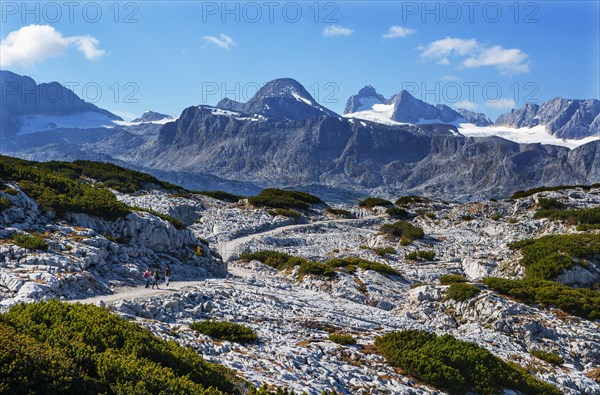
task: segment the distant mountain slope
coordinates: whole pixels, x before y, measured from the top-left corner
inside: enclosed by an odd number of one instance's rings
[[[37,84],[34,80],[26,76],[22,76],[6,70],[0,70],[0,83],[3,94],[2,103],[0,110],[0,133],[6,137],[63,127],[74,128],[90,128],[108,125],[113,125],[113,121],[122,120],[120,117],[83,100],[74,93],[57,82]]]
[[[497,125],[503,125],[517,127],[533,127],[539,125],[545,125],[547,131],[551,134],[560,138],[573,139],[578,139],[600,134],[600,101],[595,99],[585,100],[580,100],[566,99],[557,97],[540,105],[534,104],[526,104],[522,109],[514,109],[509,113],[503,114],[499,116],[495,123]]]

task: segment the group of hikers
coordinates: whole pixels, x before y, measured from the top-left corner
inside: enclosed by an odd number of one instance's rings
[[[150,268],[147,268],[143,275],[145,283],[145,288],[147,288],[151,285],[152,289],[159,289],[158,284],[160,277],[159,270],[155,268],[154,272],[151,272]],[[164,274],[165,282],[165,286],[169,286],[170,279],[171,275],[171,271],[169,267],[167,267]]]

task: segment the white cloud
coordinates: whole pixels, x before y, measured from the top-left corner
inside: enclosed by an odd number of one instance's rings
[[[323,36],[329,37],[340,36],[350,36],[354,31],[354,30],[346,27],[334,25],[332,26],[328,26],[324,28],[323,33],[322,31]]]
[[[499,46],[495,46],[482,49],[480,53],[463,61],[463,65],[470,68],[474,67],[493,66],[497,68],[504,74],[516,74],[529,72],[529,62],[527,61],[528,55],[519,49],[505,49]]]
[[[99,42],[95,37],[88,35],[84,36],[70,37],[69,40],[72,40],[72,43],[77,46],[78,50],[84,53],[87,59],[94,59],[105,55],[106,51],[98,48]]]
[[[516,103],[515,102],[512,98],[502,98],[500,99],[494,100],[490,100],[486,101],[486,105],[487,107],[499,110],[507,110],[512,109],[516,107]]]
[[[454,55],[463,56],[472,53],[479,45],[475,39],[469,39],[469,40],[447,37],[447,38],[431,42],[426,47],[419,47],[422,51],[421,56],[427,58],[435,58],[439,59]]]
[[[66,37],[49,25],[38,25],[32,24],[11,32],[4,39],[0,41],[0,67],[5,67],[17,64],[26,67],[30,66],[45,59],[62,55],[71,45],[84,54],[87,59],[95,59],[107,55],[106,51],[98,48],[99,42],[95,37],[89,35],[81,36],[70,36]]]
[[[220,34],[219,37],[207,35],[203,36],[202,38],[205,42],[213,44],[217,46],[226,50],[229,50],[231,46],[237,45],[237,44],[233,39],[233,38],[225,34]]]
[[[421,57],[427,59],[435,59],[437,64],[450,65],[450,58],[462,58],[460,65],[467,68],[488,67],[493,67],[499,70],[501,74],[511,75],[529,72],[529,55],[517,48],[507,49],[500,46],[488,46],[481,43],[474,39],[463,39],[447,37],[444,39],[434,41],[424,46],[420,45],[417,49],[421,51]]]
[[[382,36],[382,37],[386,39],[403,38],[416,33],[416,30],[396,25],[390,27],[387,33]]]
[[[479,108],[478,104],[470,101],[459,101],[455,103],[454,103],[453,107],[457,109],[463,108],[469,110],[474,111],[478,109]]]

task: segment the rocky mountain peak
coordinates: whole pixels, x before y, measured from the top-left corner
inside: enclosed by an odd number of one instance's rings
[[[482,113],[477,113],[460,107],[457,111],[466,122],[479,126],[488,126],[493,124],[489,117]]]
[[[444,105],[435,106],[418,99],[413,96],[406,90],[402,90],[399,94],[395,95],[391,100],[394,106],[394,110],[392,116],[392,120],[399,122],[417,123],[426,120],[438,120],[442,122],[452,122],[461,118],[460,114],[449,107]]]
[[[168,118],[173,118],[169,115],[168,115],[152,111],[145,111],[142,115],[141,117],[136,118],[131,122],[150,122],[162,120]]]
[[[257,93],[246,103],[240,103],[227,98],[220,101],[216,106],[228,110],[260,115],[271,118],[289,120],[300,120],[313,118],[321,116],[337,116],[336,113],[318,104],[309,92],[297,81],[291,78],[281,78],[269,82],[259,89]]]
[[[358,96],[365,97],[375,97],[380,96],[374,87],[370,85],[367,85],[359,90],[358,95]]]
[[[262,86],[250,101],[259,100],[262,98],[275,97],[279,97],[292,99],[296,99],[298,96],[306,99],[309,101],[314,103],[315,101],[308,91],[297,80],[290,78],[279,78],[271,81]]]
[[[347,102],[344,113],[346,114],[366,110],[372,109],[373,105],[378,104],[388,104],[388,100],[385,97],[378,93],[374,87],[370,85],[367,85],[359,90],[358,94],[350,97]]]

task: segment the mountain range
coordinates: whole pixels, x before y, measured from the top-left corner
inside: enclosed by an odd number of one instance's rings
[[[60,159],[91,159],[109,161],[146,171],[197,189],[200,182],[207,181],[204,190],[216,187],[237,193],[272,186],[325,191],[338,196],[420,194],[456,200],[471,200],[486,197],[504,197],[517,190],[544,185],[600,182],[600,168],[596,160],[600,142],[593,141],[573,149],[553,145],[521,144],[497,137],[468,137],[463,134],[462,124],[468,123],[491,133],[503,125],[518,128],[545,125],[548,135],[556,140],[589,137],[598,133],[600,107],[597,100],[554,99],[540,105],[530,105],[499,117],[495,125],[483,114],[426,103],[403,91],[387,100],[369,85],[348,100],[343,117],[319,104],[299,82],[289,78],[277,79],[266,84],[246,104],[223,98],[215,107],[202,105],[188,107],[175,119],[156,112],[147,112],[133,123],[122,122],[116,115],[85,102],[62,86],[72,99],[51,105],[45,101],[34,102],[22,92],[43,91],[48,84],[36,84],[32,79],[1,70],[3,89],[17,87],[17,92],[3,109],[0,148],[3,153],[39,160]],[[102,117],[97,123],[73,122],[76,118],[91,119]]]
[[[465,109],[454,110],[446,105],[439,104],[435,106],[422,101],[412,96],[407,90],[403,90],[389,99],[385,99],[382,95],[376,92],[375,88],[369,85],[359,90],[358,94],[350,97],[347,102],[344,114],[361,118],[366,115],[367,119],[376,120],[385,120],[385,117],[378,119],[377,115],[371,118],[368,117],[369,113],[373,111],[390,115],[388,120],[404,123],[420,123],[424,122],[429,123],[435,122],[442,123],[456,123],[461,122],[474,124],[478,126],[487,126],[492,124],[491,120],[484,114],[479,113],[475,113]]]

